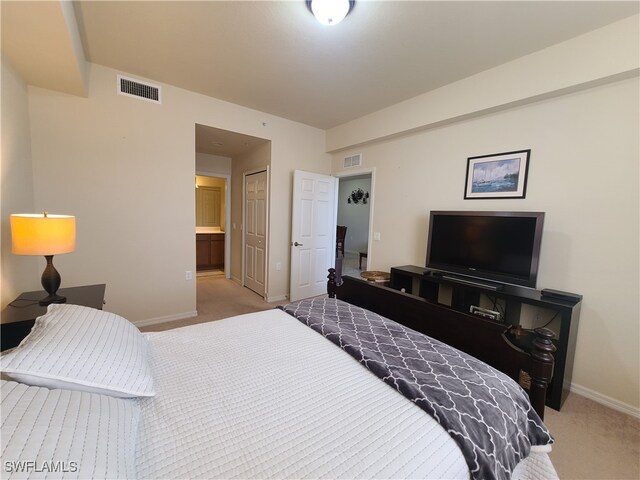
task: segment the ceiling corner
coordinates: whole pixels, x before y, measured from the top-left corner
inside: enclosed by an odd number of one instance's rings
[[[3,55],[22,77],[27,84],[79,96],[87,96],[89,67],[86,61],[72,2],[60,1],[45,2],[1,2],[1,45]]]

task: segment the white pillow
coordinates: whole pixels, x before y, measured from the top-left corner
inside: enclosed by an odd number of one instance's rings
[[[45,315],[38,317],[30,334],[12,351],[0,357],[0,369],[12,379],[26,384],[53,388],[62,388],[107,394],[118,397],[154,396],[153,381],[147,359],[148,341],[131,322],[115,314],[79,305],[51,304]]]
[[[107,479],[136,478],[135,451],[140,410],[135,400],[118,399],[110,396],[67,390],[52,390],[2,380],[0,388],[2,398],[1,403],[2,456],[1,463],[2,478],[102,478]]]

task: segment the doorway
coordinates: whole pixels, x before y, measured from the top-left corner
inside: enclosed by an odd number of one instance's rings
[[[228,278],[230,274],[229,249],[229,237],[227,225],[230,214],[230,175],[196,174],[196,181],[195,197],[196,213],[196,277],[209,276],[216,276]]]
[[[342,173],[338,175],[337,226],[346,227],[344,242],[340,247],[340,255],[344,251],[342,266],[342,275],[354,276],[359,278],[362,271],[368,270],[371,263],[371,231],[373,208],[374,170]]]
[[[224,277],[202,277],[197,274],[194,287],[196,291],[196,303],[199,309],[200,300],[207,301],[207,287],[208,283],[231,281],[243,285],[244,269],[243,260],[244,254],[243,235],[243,187],[244,173],[261,165],[263,170],[270,164],[271,148],[271,141],[265,139],[201,124],[195,124],[195,174],[207,177],[225,178],[224,249]],[[198,249],[196,243],[196,255]],[[204,248],[201,244],[200,249]]]

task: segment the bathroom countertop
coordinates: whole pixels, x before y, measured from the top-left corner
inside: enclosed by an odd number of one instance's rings
[[[218,233],[220,234],[224,234],[225,232],[218,227],[196,227],[196,234],[214,234]]]

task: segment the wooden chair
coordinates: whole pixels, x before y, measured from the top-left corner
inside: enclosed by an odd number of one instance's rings
[[[347,227],[338,225],[337,227],[336,242],[336,256],[337,258],[339,252],[341,253],[344,258],[344,244],[346,235]]]

